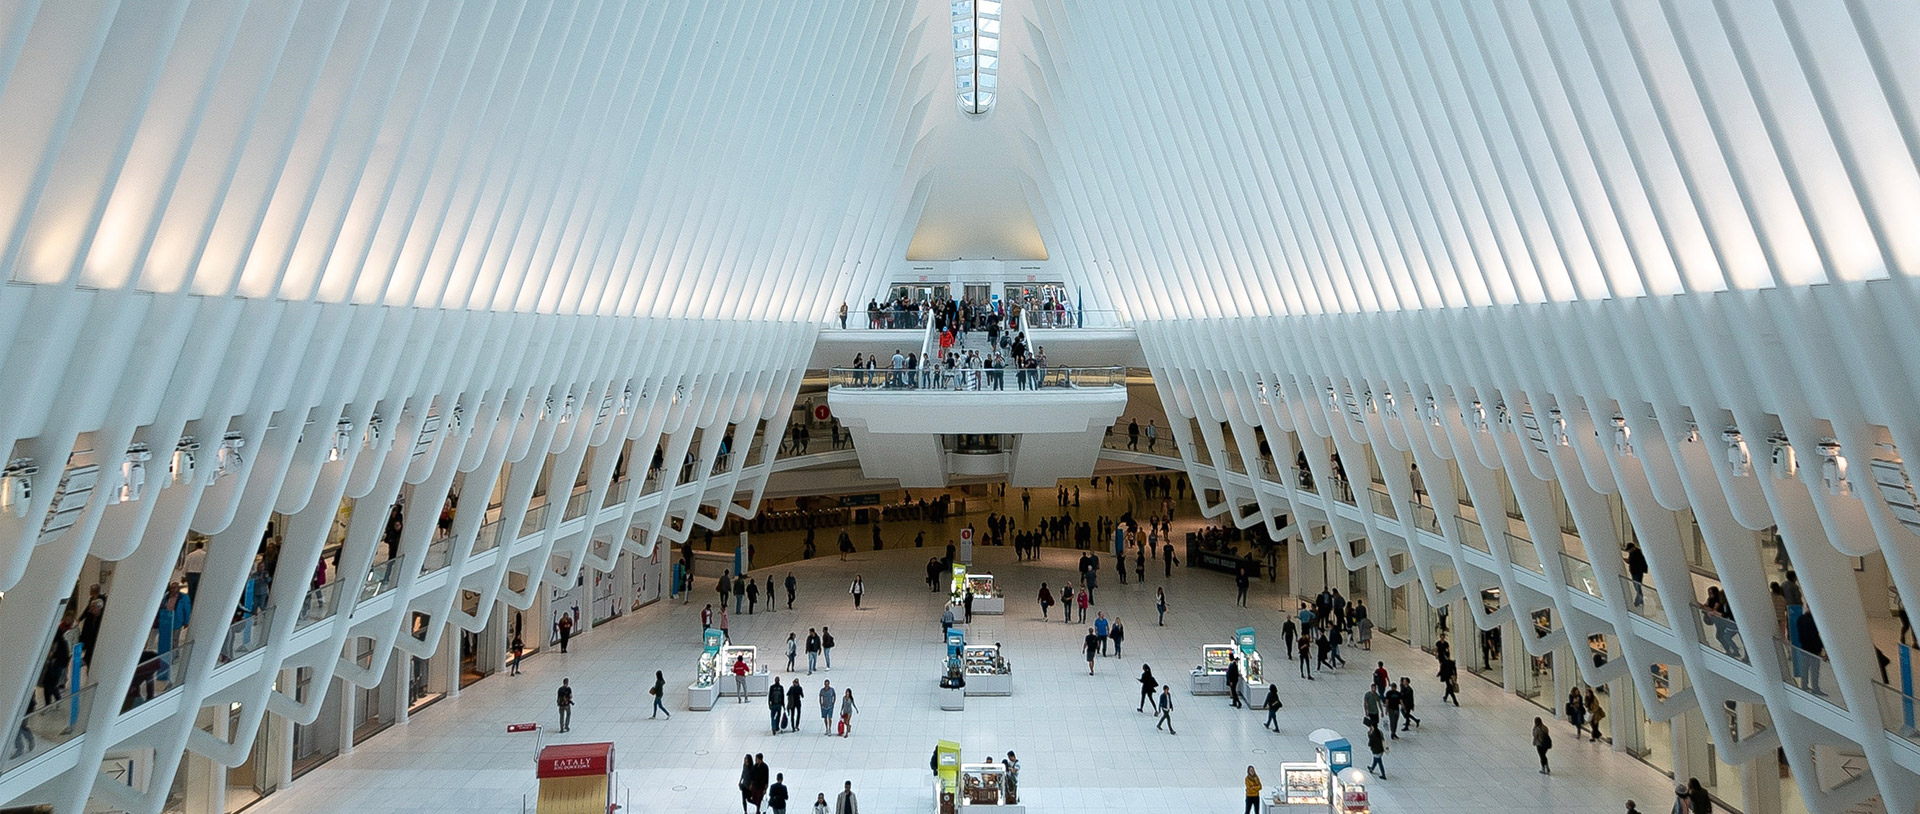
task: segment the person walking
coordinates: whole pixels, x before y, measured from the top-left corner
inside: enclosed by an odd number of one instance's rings
[[[1371,727],[1376,724],[1380,716],[1382,699],[1376,687],[1370,686],[1363,698],[1363,725]]]
[[[805,697],[805,690],[797,679],[789,685],[787,693],[787,716],[789,727],[795,732],[799,731],[801,722],[801,712]]]
[[[653,697],[651,718],[656,718],[661,714],[666,714],[670,720],[671,714],[663,705],[665,684],[663,671],[656,670],[656,680],[648,693]]]
[[[786,607],[791,610],[796,596],[797,586],[797,581],[792,572],[789,572],[785,579],[784,585],[786,593]],[[809,531],[809,542],[811,539],[811,531]]]
[[[851,788],[850,780],[844,782],[842,792],[838,795],[835,805],[834,814],[859,814],[857,799]]]
[[[1017,791],[1020,763],[1013,751],[1008,751],[1006,756],[1001,762],[1004,773],[1006,794],[1004,802],[1008,805],[1018,804],[1019,800]]]
[[[717,588],[721,600],[720,605],[724,608],[728,605],[732,595],[733,577],[730,571],[724,571],[719,580]]]
[[[1597,744],[1601,739],[1601,720],[1606,716],[1593,690],[1589,687],[1585,692],[1585,702],[1587,713],[1587,718],[1591,731],[1591,740]]]
[[[1309,680],[1314,680],[1311,670],[1311,652],[1312,644],[1311,639],[1303,634],[1297,643],[1298,647],[1298,659],[1300,667],[1300,676]]]
[[[519,634],[515,634],[512,639],[510,647],[512,655],[511,668],[509,675],[518,676],[521,671],[521,662],[524,656],[524,640]]]
[[[749,579],[746,585],[747,607],[747,613],[752,616],[755,613],[760,591],[757,580]]]
[[[969,586],[965,591],[963,598],[964,619],[966,624],[971,625],[973,622],[973,616],[974,594]]]
[[[1262,788],[1262,782],[1255,770],[1254,766],[1248,765],[1244,784],[1245,788],[1245,807],[1242,814],[1260,814],[1260,795]]]
[[[823,791],[817,794],[816,800],[813,805],[812,814],[831,814],[830,808]]]
[[[1099,651],[1099,644],[1100,640],[1093,627],[1089,627],[1083,643],[1084,650],[1090,675],[1094,675],[1094,661]]]
[[[1690,777],[1685,788],[1685,795],[1688,806],[1688,814],[1714,814],[1714,805],[1711,796],[1696,777]]]
[[[757,814],[761,811],[762,802],[770,785],[769,768],[765,762],[763,754],[755,754],[749,792]]]
[[[1114,657],[1120,659],[1123,655],[1123,646],[1125,631],[1121,617],[1115,615],[1110,628],[1109,636],[1114,646]]]
[[[830,627],[822,625],[822,651],[826,671],[831,671],[831,652],[835,645],[835,640],[830,631]]]
[[[1095,633],[1099,640],[1101,656],[1107,655],[1107,647],[1110,637],[1111,623],[1103,612],[1098,612],[1094,624]]]
[[[855,610],[861,609],[861,601],[865,591],[862,576],[856,575],[850,587],[850,593],[853,597]]]
[[[1061,600],[1063,607],[1063,622],[1067,624],[1073,624],[1073,610],[1075,598],[1075,590],[1072,582],[1064,583],[1061,592]]]
[[[747,580],[743,574],[737,574],[734,578],[733,592],[734,602],[733,612],[737,615],[742,612],[742,606],[746,597]]]
[[[567,654],[571,633],[574,625],[571,613],[563,611],[557,622],[558,632],[558,638],[561,654]]]
[[[1143,664],[1142,673],[1138,680],[1141,686],[1141,692],[1140,701],[1136,708],[1136,712],[1152,712],[1144,708],[1148,705],[1154,703],[1154,691],[1159,687],[1159,683],[1152,673],[1149,665]]]
[[[1164,626],[1164,618],[1167,608],[1167,603],[1163,588],[1157,588],[1156,608],[1158,613],[1158,626]]]
[[[1540,761],[1540,774],[1550,774],[1548,754],[1552,747],[1552,738],[1549,730],[1540,717],[1535,717],[1532,732],[1532,743],[1538,754]]]
[[[1390,684],[1383,698],[1386,711],[1388,724],[1387,731],[1391,738],[1397,739],[1400,723],[1402,697],[1397,684]]]
[[[1250,579],[1244,567],[1236,568],[1235,580],[1236,592],[1236,602],[1239,607],[1247,607],[1247,596],[1250,583]]]
[[[1171,711],[1173,707],[1173,702],[1169,686],[1163,684],[1160,688],[1160,694],[1158,706],[1158,720],[1156,724],[1156,730],[1164,726],[1170,735],[1177,734],[1174,730],[1171,720]]]
[[[720,610],[719,619],[719,628],[723,635],[723,642],[731,643],[730,635],[729,612],[726,606],[723,604]]]
[[[839,735],[844,738],[850,736],[853,726],[853,718],[858,709],[851,689],[847,689],[844,693],[840,703]]]
[[[942,626],[942,634],[941,641],[946,641],[947,636],[951,628],[956,621],[956,616],[952,605],[949,604],[944,607],[940,622]]]
[[[559,712],[559,732],[564,733],[570,731],[571,710],[574,705],[573,694],[569,679],[563,678],[562,685],[557,689],[556,700]]]
[[[838,698],[829,680],[825,680],[817,695],[823,726],[823,735],[831,735],[833,714]]]
[[[1054,601],[1048,585],[1043,582],[1038,593],[1038,601],[1042,610],[1043,622],[1048,621],[1049,610]]]
[[[1415,708],[1414,688],[1409,677],[1401,677],[1400,682],[1401,701],[1403,722],[1401,731],[1406,731],[1411,727],[1417,727],[1421,720],[1414,714]]]
[[[1388,750],[1386,739],[1377,725],[1369,726],[1367,737],[1368,747],[1372,755],[1372,761],[1367,769],[1372,772],[1377,768],[1379,777],[1383,779],[1387,778],[1387,772],[1384,766],[1383,756]]]
[[[745,814],[750,803],[756,803],[753,799],[753,788],[755,767],[752,754],[746,754],[743,759],[743,764],[737,786],[741,796],[742,812]]]
[[[815,630],[810,628],[808,637],[805,642],[805,651],[809,659],[808,675],[812,675],[816,668],[817,660],[821,650],[821,638]]]
[[[1228,666],[1226,672],[1226,681],[1231,708],[1242,708],[1242,704],[1240,688],[1241,680],[1241,669],[1237,655],[1230,654]]]
[[[774,814],[786,814],[786,808],[789,797],[789,793],[784,781],[784,773],[776,773],[774,783],[768,788],[767,797],[768,806]]]
[[[1085,615],[1091,602],[1090,595],[1090,586],[1083,586],[1081,590],[1077,593],[1075,600],[1078,611],[1079,622],[1085,622]]]
[[[1277,685],[1270,684],[1268,693],[1261,707],[1268,712],[1267,719],[1263,726],[1277,733],[1280,729],[1277,722],[1277,713],[1283,706],[1278,694]]]
[[[701,614],[702,632],[708,629],[713,629],[713,623],[714,617],[712,604],[708,603],[703,609]]]
[[[767,693],[767,701],[770,717],[770,733],[777,735],[782,731],[782,720],[786,706],[786,687],[782,685],[780,677],[775,675]]]

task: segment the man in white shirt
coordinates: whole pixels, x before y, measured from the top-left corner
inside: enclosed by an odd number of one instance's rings
[[[197,588],[205,567],[207,552],[204,544],[196,544],[195,548],[185,555],[183,566],[190,598],[197,598]]]

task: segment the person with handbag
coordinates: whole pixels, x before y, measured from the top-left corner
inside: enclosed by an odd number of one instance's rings
[[[665,682],[663,672],[656,670],[656,680],[648,693],[653,697],[652,707],[653,713],[649,718],[657,718],[659,714],[666,714],[670,720],[671,713],[664,707],[663,703]]]
[[[1379,777],[1384,779],[1388,776],[1383,761],[1383,756],[1389,748],[1386,742],[1386,737],[1378,727],[1376,723],[1369,726],[1367,738],[1368,747],[1372,755],[1372,761],[1367,769],[1372,772],[1377,768]]]
[[[1268,693],[1263,703],[1263,708],[1268,712],[1267,719],[1263,726],[1277,733],[1280,729],[1277,722],[1277,713],[1283,706],[1278,694],[1277,685],[1270,684]]]

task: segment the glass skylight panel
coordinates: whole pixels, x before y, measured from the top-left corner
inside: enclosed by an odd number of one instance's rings
[[[955,0],[951,3],[953,40],[955,51],[956,86],[961,109],[970,114],[984,114],[992,105],[996,83],[1001,22],[1001,2],[997,0]]]

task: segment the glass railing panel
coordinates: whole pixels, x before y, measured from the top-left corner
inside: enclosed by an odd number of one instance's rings
[[[848,327],[864,327],[877,330],[913,330],[924,328],[926,324],[926,314],[919,311],[902,311],[881,310],[867,312],[863,315],[849,314]],[[835,326],[839,325],[837,315],[831,323]]]
[[[500,532],[502,524],[500,520],[496,519],[485,524],[479,529],[473,551],[476,554],[496,548],[500,542]]]
[[[94,700],[98,696],[97,685],[88,685],[74,693],[27,712],[12,732],[5,758],[0,764],[1,775],[79,737],[85,733]]]
[[[452,538],[442,538],[428,546],[423,557],[422,568],[422,574],[431,573],[448,567],[450,563],[452,543]]]
[[[1276,462],[1269,456],[1263,456],[1258,459],[1258,474],[1264,480],[1278,483],[1283,479]]]
[[[1328,478],[1328,494],[1336,500],[1349,505],[1358,506],[1351,485],[1345,478],[1336,476]]]
[[[1750,663],[1746,647],[1736,623],[1730,618],[1696,605],[1692,610],[1696,625],[1696,630],[1702,642],[1732,658],[1743,663]]]
[[[396,586],[399,568],[402,558],[394,558],[373,566],[367,575],[361,591],[360,601],[366,601],[391,590]]]
[[[192,651],[192,641],[173,648],[167,652],[150,656],[136,665],[122,707],[122,712],[132,710],[175,688],[185,680],[188,660]]]
[[[834,389],[899,391],[930,390],[976,392],[999,392],[1035,390],[1060,390],[1125,386],[1125,369],[1120,367],[1103,366],[1099,367],[1068,367],[979,369],[934,367],[910,370],[842,368],[832,368],[827,371],[829,387]]]
[[[1644,582],[1636,582],[1626,575],[1620,575],[1619,579],[1622,585],[1629,609],[1634,614],[1650,620],[1664,627],[1668,622],[1661,598],[1657,590],[1651,585]]]
[[[1805,650],[1775,635],[1772,639],[1778,656],[1782,681],[1807,692],[1825,702],[1842,710],[1847,708],[1839,692],[1837,679],[1826,656]]]
[[[1601,596],[1598,586],[1598,579],[1590,563],[1563,552],[1561,556],[1565,581],[1569,587],[1595,597]]]
[[[1462,544],[1468,547],[1490,555],[1491,551],[1482,527],[1477,521],[1464,517],[1456,516],[1457,533]]]
[[[563,511],[562,522],[570,521],[582,517],[586,514],[589,493],[589,489],[585,486],[578,486],[571,492]]]
[[[1536,548],[1531,540],[1508,532],[1505,537],[1510,556],[1514,565],[1536,573],[1544,574],[1544,570]]]
[[[1881,682],[1874,681],[1884,728],[1888,731],[1916,745],[1920,745],[1920,721],[1916,716],[1920,714],[1920,699],[1897,688]]]
[[[1416,528],[1438,535],[1443,533],[1441,524],[1436,511],[1433,507],[1416,501],[1410,504],[1410,515]]]
[[[610,484],[602,504],[602,509],[612,508],[626,502],[632,487],[632,481],[628,478],[621,478]]]
[[[1294,482],[1296,489],[1310,493],[1318,493],[1313,475],[1307,467],[1297,466],[1293,468]]]
[[[1369,488],[1368,495],[1372,512],[1379,517],[1391,520],[1398,520],[1395,504],[1390,494],[1384,488]]]
[[[658,492],[664,487],[664,478],[659,470],[651,470],[643,482],[640,494],[644,496],[650,494]]]
[[[331,617],[338,609],[341,581],[337,580],[310,590],[304,596],[300,610],[300,615],[294,626],[296,631]]]
[[[267,608],[257,613],[244,616],[230,625],[224,637],[220,653],[220,663],[239,658],[264,647],[272,616],[272,608]]]
[[[516,539],[529,536],[541,531],[545,528],[549,504],[543,503],[537,506],[530,507],[525,515]]]

